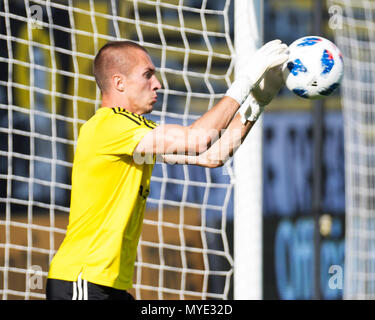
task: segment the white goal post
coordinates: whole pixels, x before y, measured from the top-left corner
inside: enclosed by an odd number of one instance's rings
[[[68,220],[70,192],[70,175],[75,147],[81,125],[91,117],[100,105],[100,95],[92,74],[92,63],[97,50],[108,41],[128,39],[138,42],[148,50],[157,68],[157,74],[163,86],[153,112],[149,117],[159,123],[171,122],[187,125],[213,106],[224,94],[233,80],[235,63],[237,77],[241,69],[241,55],[246,54],[243,60],[261,43],[261,1],[231,0],[131,0],[124,1],[61,0],[1,0],[0,5],[0,299],[43,299],[49,264],[64,236]],[[237,154],[234,178],[232,158],[223,168],[207,169],[191,166],[156,164],[152,178],[151,188],[136,262],[133,293],[137,299],[196,299],[261,298],[261,147],[261,119]],[[234,252],[239,261],[234,264],[232,251],[233,207],[235,207],[236,233],[246,237],[242,239],[234,238],[238,245]],[[236,51],[233,42],[233,21],[239,18],[236,30]],[[238,190],[248,188],[249,179],[252,191],[242,197]],[[233,292],[233,271],[238,272],[234,282],[237,289]],[[233,6],[237,12],[233,20]]]
[[[366,0],[327,0],[330,16],[329,26],[333,29],[336,43],[343,53],[345,70],[342,86],[342,96],[344,120],[345,154],[345,174],[346,224],[345,246],[344,299],[375,299],[375,157],[375,52],[375,25],[374,21],[375,13],[375,2]]]
[[[234,299],[262,299],[262,199],[262,117],[260,117],[244,142],[234,156],[235,188],[234,206],[235,210],[234,218]],[[246,66],[249,62],[249,56],[261,46],[263,41],[263,0],[236,0],[235,5],[235,50],[236,54],[235,73],[236,77],[241,76],[241,72],[246,71]]]

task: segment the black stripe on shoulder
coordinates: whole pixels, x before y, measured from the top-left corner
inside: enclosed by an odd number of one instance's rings
[[[129,116],[130,116],[136,120],[140,122],[142,122],[142,118],[143,118],[142,116],[135,113],[129,111],[123,108],[119,107],[118,109],[119,113],[123,113]]]
[[[151,120],[147,119],[143,116],[129,111],[123,108],[119,107],[112,108],[112,110],[117,114],[119,114],[125,116],[133,121],[139,125],[142,125],[142,123],[146,126],[152,129],[156,128],[158,125],[154,122]]]
[[[131,116],[132,116],[137,119],[137,120],[142,121],[143,116],[140,115],[129,111],[125,109],[121,110],[126,113]]]
[[[117,111],[116,108],[112,108],[112,109],[116,115],[117,114],[118,114],[126,117],[134,122],[138,125],[140,125],[142,124],[127,114],[122,112]]]
[[[145,125],[150,128],[153,129],[157,127],[157,124],[152,121],[147,119],[143,117],[142,118],[144,119],[142,119]]]

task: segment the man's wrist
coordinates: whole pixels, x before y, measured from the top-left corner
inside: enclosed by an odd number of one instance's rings
[[[229,88],[225,94],[225,96],[228,96],[237,101],[240,105],[244,103],[244,102],[248,96],[253,86],[251,81],[250,78],[246,77],[242,77],[237,79],[236,79]]]
[[[251,92],[250,93],[239,109],[239,112],[241,117],[241,121],[244,125],[247,121],[251,121],[253,122],[257,120],[263,111],[264,109],[264,105],[260,104],[254,97]]]

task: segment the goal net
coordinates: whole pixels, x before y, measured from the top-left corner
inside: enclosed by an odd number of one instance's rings
[[[344,298],[349,299],[375,299],[375,293],[375,108],[375,78],[374,74],[375,56],[375,26],[374,22],[375,14],[375,1],[359,0],[346,1],[340,0],[329,0],[328,5],[330,13],[330,27],[334,30],[336,43],[343,52],[345,64],[345,73],[342,86],[345,141],[346,190],[346,226],[345,279]]]
[[[49,263],[63,239],[68,221],[72,162],[80,127],[100,106],[100,94],[92,74],[93,58],[100,47],[110,40],[128,39],[138,42],[148,50],[157,69],[157,75],[163,87],[150,118],[159,123],[175,123],[187,125],[213,106],[224,94],[233,76],[232,5],[230,0],[211,1],[201,0],[137,0],[131,1],[55,0],[0,0],[0,298],[5,299],[43,299]],[[155,164],[135,270],[133,293],[137,299],[226,299],[230,296],[233,265],[231,250],[231,236],[233,209],[233,185],[232,164],[230,160],[222,169],[207,169],[191,166]]]

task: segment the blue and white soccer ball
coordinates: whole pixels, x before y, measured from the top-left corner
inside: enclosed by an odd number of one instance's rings
[[[322,37],[316,36],[308,36],[295,40],[289,47],[290,56],[288,60],[283,67],[283,73],[286,87],[300,97],[311,99],[316,99],[325,97],[331,94],[339,86],[343,76],[343,58],[341,52],[334,43]]]

